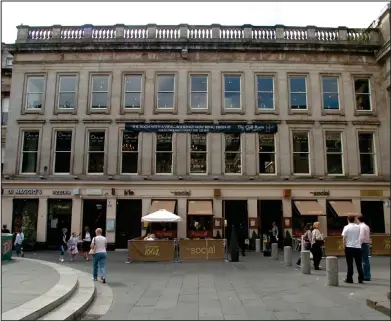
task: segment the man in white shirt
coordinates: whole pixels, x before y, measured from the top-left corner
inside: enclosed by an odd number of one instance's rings
[[[358,218],[359,225],[360,229],[360,239],[362,255],[363,270],[364,276],[364,281],[370,281],[371,279],[370,264],[369,258],[370,246],[370,230],[369,226],[365,223],[365,218],[362,214]]]
[[[345,226],[342,233],[343,238],[343,242],[345,249],[345,253],[347,265],[347,276],[344,282],[347,283],[353,283],[353,258],[356,264],[358,275],[358,279],[359,283],[363,283],[364,277],[362,265],[362,259],[360,237],[360,227],[355,223],[355,216],[348,216],[348,225]]]

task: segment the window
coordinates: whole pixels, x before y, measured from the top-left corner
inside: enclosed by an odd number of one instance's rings
[[[310,174],[310,162],[309,158],[310,154],[309,147],[309,132],[293,132],[293,170],[294,174]]]
[[[360,161],[361,174],[372,174],[372,175],[376,173],[375,160],[374,134],[372,133],[359,133],[358,137],[359,141],[359,145]]]
[[[74,109],[76,105],[76,89],[77,77],[74,75],[61,75],[59,78],[59,89],[58,108],[61,109]]]
[[[274,109],[274,81],[272,77],[262,76],[257,76],[257,105],[258,109],[264,110],[265,109]]]
[[[173,146],[172,142],[173,142],[171,133],[157,133],[156,136],[156,174],[171,174],[173,167]]]
[[[225,174],[240,174],[242,170],[241,165],[241,133],[236,133],[234,134],[225,134]]]
[[[1,149],[1,171],[3,174],[4,155],[5,157],[5,146],[2,146]]]
[[[336,77],[322,77],[323,102],[323,108],[326,110],[338,110],[339,108],[339,101],[338,78]]]
[[[259,174],[276,174],[275,153],[275,134],[259,134]]]
[[[105,132],[89,132],[88,153],[88,157],[87,174],[103,174],[104,172],[105,145]]]
[[[289,78],[290,92],[290,108],[293,110],[306,110],[307,108],[307,102],[306,81],[306,77],[302,76],[292,76]]]
[[[93,76],[92,77],[92,82],[91,105],[91,109],[107,109],[109,105],[109,76],[107,75],[95,75]]]
[[[341,133],[335,132],[325,132],[326,150],[327,174],[332,175],[343,175],[343,161],[342,144]]]
[[[122,139],[122,146],[121,169],[121,174],[138,174],[138,161],[139,133],[131,133],[123,132]]]
[[[241,76],[239,75],[225,75],[224,78],[224,109],[241,109]]]
[[[8,117],[9,107],[10,98],[9,97],[6,97],[2,98],[1,110],[2,114],[1,124],[2,126],[6,126],[8,121]]]
[[[41,109],[43,104],[43,100],[44,86],[45,81],[44,76],[28,76],[27,80],[26,105],[26,109],[31,110]]]
[[[71,165],[72,140],[72,131],[56,131],[56,140],[54,160],[54,174],[66,174],[70,173]]]
[[[124,79],[124,108],[127,109],[139,109],[141,108],[141,104],[142,82],[142,75],[126,75]]]
[[[35,174],[37,171],[38,149],[39,143],[39,131],[24,131],[23,134],[22,150],[21,161],[21,173],[26,174]]]
[[[370,87],[370,83],[369,79],[355,79],[354,83],[355,87],[355,92],[356,106],[357,110],[362,111],[372,111],[371,102]]]
[[[158,84],[157,103],[157,108],[160,109],[174,109],[175,81],[175,76],[173,75],[158,75],[157,80]]]
[[[208,76],[206,75],[191,75],[190,78],[190,108],[193,109],[208,109]]]
[[[191,136],[190,162],[190,173],[195,174],[207,174],[207,134],[201,133],[192,133]]]
[[[7,57],[6,60],[6,67],[12,67],[13,63],[13,58],[11,57]]]

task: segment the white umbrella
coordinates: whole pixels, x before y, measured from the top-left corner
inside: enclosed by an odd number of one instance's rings
[[[142,223],[143,222],[178,222],[182,221],[182,218],[177,215],[170,212],[164,209],[161,209],[157,211],[147,215],[141,218]]]

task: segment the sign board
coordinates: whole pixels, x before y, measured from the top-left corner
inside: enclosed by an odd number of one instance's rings
[[[174,245],[174,241],[164,240],[154,241],[132,240],[128,242],[128,254],[132,261],[150,262],[151,261],[173,261],[175,253]]]
[[[102,195],[102,190],[100,189],[87,189],[86,192],[87,195]]]
[[[360,196],[363,197],[383,197],[383,190],[360,190]]]
[[[372,241],[372,255],[391,255],[390,239],[390,235],[372,235],[371,239]]]
[[[42,195],[42,190],[40,189],[10,189],[9,191],[8,189],[8,194],[11,195]]]
[[[114,232],[115,230],[115,220],[113,219],[107,219],[106,224],[106,232]]]
[[[182,191],[171,191],[171,193],[175,196],[189,196],[191,195],[191,191],[189,189],[188,191],[186,190]]]
[[[212,240],[214,239],[209,240],[180,240],[179,247],[179,252],[180,260],[224,260],[225,255],[224,246],[224,240]]]
[[[68,190],[54,190],[52,193],[52,194],[57,196],[68,195],[72,195],[72,191]]]
[[[310,192],[310,194],[312,194],[314,196],[330,196],[330,191],[324,190],[322,191],[318,191]]]
[[[343,256],[345,255],[344,250],[343,240],[342,236],[329,236],[324,239],[325,245],[325,252],[326,256]]]

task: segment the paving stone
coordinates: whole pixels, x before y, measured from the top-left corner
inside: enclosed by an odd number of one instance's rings
[[[281,311],[279,312],[274,312],[275,317],[279,320],[298,320],[303,319],[302,315],[297,312],[291,311],[287,312],[285,311]]]
[[[227,320],[249,320],[249,317],[246,315],[224,315],[224,319]]]

